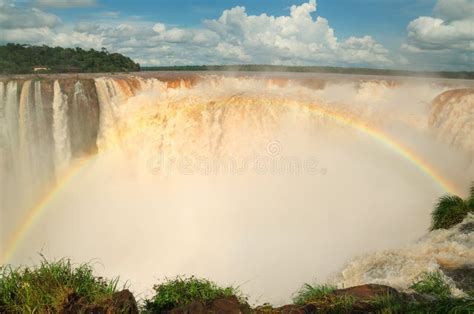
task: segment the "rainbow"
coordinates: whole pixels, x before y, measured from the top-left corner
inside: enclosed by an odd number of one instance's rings
[[[406,146],[398,142],[394,139],[380,130],[346,114],[331,110],[316,104],[308,104],[304,106],[312,113],[329,119],[339,124],[345,125],[358,130],[362,132],[386,147],[390,149],[409,162],[439,185],[441,189],[448,193],[458,195],[462,194],[453,183],[445,178],[433,167],[429,163]],[[0,256],[0,264],[4,264],[8,263],[30,228],[40,217],[45,210],[48,204],[73,178],[93,160],[95,156],[91,156],[74,164],[68,170],[57,182],[26,214],[19,225],[9,239],[3,252]]]
[[[90,156],[73,163],[60,177],[56,182],[37,202],[34,206],[29,209],[21,221],[19,225],[12,234],[9,239],[5,248],[0,256],[0,265],[8,263],[15,251],[31,226],[39,219],[41,214],[52,199],[63,190],[62,189],[82,170],[86,169],[86,165],[96,156]]]

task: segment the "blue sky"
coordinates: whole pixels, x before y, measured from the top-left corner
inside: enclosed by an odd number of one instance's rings
[[[5,29],[0,36],[0,42],[18,41],[30,43],[92,48],[106,47],[110,50],[126,54],[145,65],[197,64],[231,64],[254,63],[300,65],[328,65],[449,70],[474,70],[474,0],[241,0],[185,0],[163,1],[142,0],[131,1],[95,0],[0,0],[0,27]],[[15,16],[32,15],[26,26],[14,21]]]

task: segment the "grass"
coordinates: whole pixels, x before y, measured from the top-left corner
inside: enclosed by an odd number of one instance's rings
[[[413,282],[410,288],[419,294],[430,295],[433,299],[424,301],[416,302],[407,305],[408,310],[413,313],[474,313],[474,300],[472,292],[466,297],[454,298],[452,295],[450,287],[445,281],[441,272],[437,271],[438,272],[424,272]]]
[[[148,313],[160,313],[177,307],[186,305],[194,301],[199,301],[205,304],[209,303],[216,299],[234,296],[238,298],[241,303],[245,303],[246,299],[242,295],[238,289],[233,287],[221,287],[214,283],[206,279],[197,278],[193,276],[189,277],[181,277],[179,276],[173,279],[167,279],[163,282],[154,286],[155,295],[150,299],[146,299],[143,310]]]
[[[327,296],[336,290],[336,287],[328,285],[313,285],[306,283],[303,286],[296,294],[293,298],[293,303],[295,304],[302,305],[307,304],[314,301]]]
[[[410,302],[401,298],[393,296],[376,297],[371,303],[372,304],[374,313],[387,314],[409,313],[418,314],[467,314],[474,313],[474,299],[470,298],[456,298],[448,297],[429,299],[422,301],[414,301]]]
[[[438,271],[434,272],[425,272],[420,275],[414,283],[409,287],[416,292],[422,294],[427,294],[432,295],[438,298],[444,298],[451,297],[451,289],[449,285],[445,281],[441,272]]]
[[[99,303],[109,298],[117,290],[118,278],[110,281],[94,276],[92,267],[88,264],[82,264],[75,267],[68,258],[52,262],[47,262],[44,257],[40,265],[32,268],[28,267],[13,268],[10,266],[0,266],[0,313],[57,313],[67,301],[69,295],[74,294],[78,297],[91,304]]]
[[[466,199],[462,199],[461,197],[452,195],[446,195],[440,198],[435,208],[432,213],[432,219],[431,230],[444,229],[448,229],[457,224],[461,223],[468,214],[469,213],[474,213],[474,183],[472,183],[470,191],[470,196]]]
[[[325,313],[340,313],[349,312],[352,308],[356,300],[352,296],[346,295],[337,295],[333,293],[336,289],[336,287],[328,285],[312,285],[305,283],[301,289],[296,294],[293,299],[293,304],[302,305],[311,304],[315,306],[318,312]]]

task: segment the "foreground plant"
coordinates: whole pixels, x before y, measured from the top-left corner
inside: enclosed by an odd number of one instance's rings
[[[449,285],[445,281],[441,272],[437,271],[435,272],[425,272],[420,275],[417,279],[410,287],[410,288],[418,293],[423,294],[429,294],[434,296],[438,298],[444,298],[451,297],[451,289]]]
[[[474,300],[472,291],[466,296],[457,298],[452,295],[450,286],[446,282],[441,272],[437,271],[438,272],[424,272],[413,282],[410,288],[416,292],[423,295],[430,295],[428,299],[412,303],[407,305],[406,309],[414,313],[474,313]]]
[[[301,289],[296,294],[293,299],[293,303],[299,305],[311,304],[315,306],[318,312],[325,313],[344,313],[349,311],[354,307],[355,300],[352,296],[343,294],[339,295],[333,293],[336,289],[336,287],[329,285],[312,285],[305,283]]]
[[[303,305],[319,299],[325,297],[335,291],[336,287],[328,285],[322,284],[324,285],[313,285],[305,283],[302,287],[296,294],[293,298],[293,304]]]
[[[154,286],[155,295],[150,299],[145,300],[144,311],[151,313],[160,313],[177,307],[186,305],[194,301],[198,301],[207,304],[212,301],[221,298],[235,296],[243,303],[247,302],[237,288],[231,287],[221,287],[214,283],[206,279],[202,279],[194,277],[179,277],[179,276],[173,279],[167,279],[163,282]]]
[[[95,277],[91,266],[87,264],[74,266],[69,259],[62,259],[58,261],[50,262],[43,259],[40,265],[36,267],[27,267],[13,268],[10,266],[0,266],[0,313],[58,313],[68,301],[68,297],[73,295],[91,304],[98,304],[105,300],[109,299],[117,290],[118,279],[106,280],[100,277]]]
[[[458,196],[448,195],[441,197],[432,213],[432,219],[431,230],[442,229],[448,229],[457,224],[462,222],[466,216],[470,213],[474,213],[474,183],[473,183],[470,190],[470,195],[467,199],[463,199]]]

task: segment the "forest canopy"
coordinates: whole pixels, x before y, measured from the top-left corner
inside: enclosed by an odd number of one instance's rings
[[[118,53],[109,53],[104,47],[100,52],[93,49],[86,50],[81,48],[69,48],[41,46],[35,46],[9,43],[0,47],[0,74],[7,74],[49,73],[67,73],[74,72],[78,73],[111,72],[121,72],[140,71],[140,65],[129,58]]]

